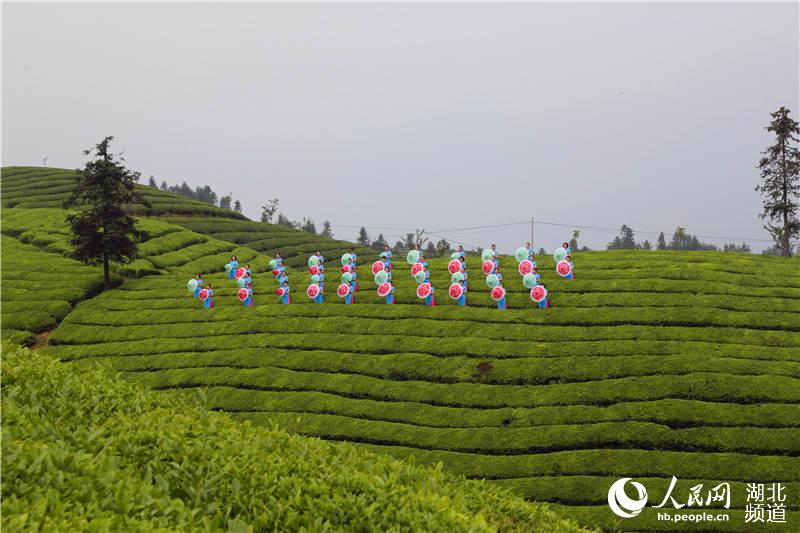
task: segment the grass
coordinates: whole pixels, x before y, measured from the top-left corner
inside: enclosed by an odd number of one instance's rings
[[[351,245],[283,227],[194,213],[168,214],[140,221],[152,234],[137,262],[117,271],[131,280],[67,311],[45,350],[78,369],[89,372],[96,364],[109,365],[130,381],[155,389],[168,401],[183,402],[203,390],[207,407],[258,426],[277,424],[294,432],[332,441],[349,441],[363,449],[431,465],[441,462],[446,471],[489,482],[533,500],[549,502],[581,523],[608,529],[661,530],[703,530],[704,525],[659,523],[650,507],[634,520],[621,522],[607,509],[606,490],[619,477],[642,478],[654,500],[675,474],[683,490],[695,483],[732,482],[734,516],[722,529],[741,530],[747,482],[785,482],[791,495],[800,489],[800,301],[800,262],[796,259],[709,252],[618,251],[582,253],[575,257],[576,279],[569,283],[555,275],[550,257],[537,258],[553,307],[545,312],[534,307],[511,258],[501,257],[509,310],[496,310],[475,258],[468,258],[471,277],[466,309],[447,298],[447,259],[429,261],[438,305],[423,308],[402,257],[395,258],[396,305],[390,307],[377,295],[368,266],[378,253],[359,248],[359,287],[355,305],[347,306],[333,293],[338,280],[338,257]],[[64,251],[63,210],[14,208],[3,210],[3,237],[51,258]],[[233,252],[254,267],[255,308],[243,308],[221,269]],[[314,305],[305,296],[307,256],[319,247],[329,261],[326,305]],[[287,257],[293,292],[291,306],[280,306],[267,262],[277,250]],[[198,269],[215,288],[215,308],[210,313],[186,292],[186,279]],[[789,503],[788,524],[800,519],[797,499]],[[33,318],[37,309],[19,304],[21,311]]]

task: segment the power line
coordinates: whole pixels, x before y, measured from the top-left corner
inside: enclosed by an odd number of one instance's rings
[[[529,225],[531,220],[524,221],[456,228],[451,228],[443,230],[425,231],[425,233],[439,238],[450,240],[458,244],[465,246],[476,247],[474,246],[465,244],[450,238],[438,234],[441,234],[490,229],[523,225]],[[591,225],[572,224],[568,224],[549,221],[544,221],[536,219],[534,222],[534,226],[538,224],[559,227],[584,230],[592,230],[619,233],[619,228],[595,226]],[[696,238],[703,239],[735,242],[738,241],[761,242],[772,243],[773,239],[735,236],[721,236],[696,234]],[[363,226],[334,225],[334,227],[359,229],[362,227],[372,230],[382,230],[401,231],[411,233],[415,231],[414,229],[391,227]],[[656,231],[634,230],[635,234],[652,235],[657,236],[662,232]]]

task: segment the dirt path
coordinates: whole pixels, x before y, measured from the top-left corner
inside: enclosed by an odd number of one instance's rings
[[[34,343],[31,347],[31,349],[35,349],[47,346],[49,340],[49,336],[54,332],[55,328],[47,330],[36,335],[36,339]]]

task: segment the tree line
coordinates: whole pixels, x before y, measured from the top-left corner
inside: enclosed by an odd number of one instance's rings
[[[242,210],[242,203],[238,200],[234,200],[231,194],[220,196],[207,185],[193,189],[184,181],[181,185],[168,185],[164,179],[159,187],[155,178],[151,174],[148,184],[151,187],[165,191],[174,193],[184,197],[204,202],[221,208],[235,211],[241,214]]]
[[[607,245],[606,250],[622,250],[626,249],[694,251],[717,251],[750,253],[750,246],[744,242],[740,244],[732,243],[724,244],[721,250],[717,245],[701,242],[698,237],[687,232],[685,227],[677,227],[673,233],[671,239],[667,242],[664,232],[660,232],[655,244],[647,240],[640,242],[636,241],[634,229],[627,225],[622,225],[619,234]]]

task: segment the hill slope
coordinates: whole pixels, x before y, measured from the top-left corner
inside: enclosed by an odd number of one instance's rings
[[[151,220],[171,230],[163,236],[179,235],[168,252],[146,242],[143,259],[156,260],[160,274],[130,281],[77,306],[51,338],[50,352],[81,367],[107,361],[126,377],[175,397],[206,387],[209,406],[262,425],[276,422],[294,431],[327,439],[357,442],[362,447],[428,463],[443,461],[445,469],[508,487],[528,498],[562,505],[584,524],[640,530],[741,530],[746,482],[784,482],[790,495],[800,493],[800,464],[797,435],[800,418],[800,262],[771,257],[705,252],[592,252],[576,256],[576,279],[569,283],[554,275],[550,258],[538,258],[554,306],[548,312],[534,309],[510,258],[502,258],[510,310],[495,310],[475,259],[470,259],[469,308],[457,308],[444,292],[449,280],[444,259],[431,261],[432,280],[438,290],[436,308],[424,308],[414,294],[415,285],[400,257],[396,262],[397,306],[386,306],[376,293],[366,265],[361,268],[356,305],[346,306],[332,293],[339,275],[329,259],[327,304],[313,306],[303,293],[309,276],[302,267],[292,270],[293,306],[278,306],[271,274],[255,275],[255,308],[242,308],[221,269],[236,241],[251,250],[260,273],[269,254],[294,245],[278,238],[283,229],[255,223],[194,216]],[[672,476],[680,478],[677,490],[685,501],[691,485],[731,481],[733,516],[727,525],[675,524],[655,520],[656,510],[648,508],[634,520],[621,522],[607,509],[606,491],[620,477],[643,479],[652,500],[661,500]],[[200,261],[216,291],[214,311],[207,312],[184,289],[194,261]],[[196,238],[226,243],[226,252],[195,257]],[[29,236],[59,232],[56,213]],[[312,245],[295,251],[289,264],[301,267]],[[789,505],[789,524],[800,521],[796,500]],[[24,219],[23,211],[3,210],[4,233],[9,214]],[[29,241],[51,246],[46,236]],[[342,247],[324,254],[335,259]]]
[[[106,370],[81,373],[46,356],[19,349],[3,349],[3,484],[2,513],[4,529],[59,531],[191,531],[195,530],[260,531],[272,530],[347,531],[580,531],[575,523],[563,520],[541,506],[531,505],[485,484],[460,480],[437,469],[422,468],[367,453],[348,445],[333,445],[280,431],[237,423],[225,415],[209,413],[197,401],[169,401],[112,377]]]

